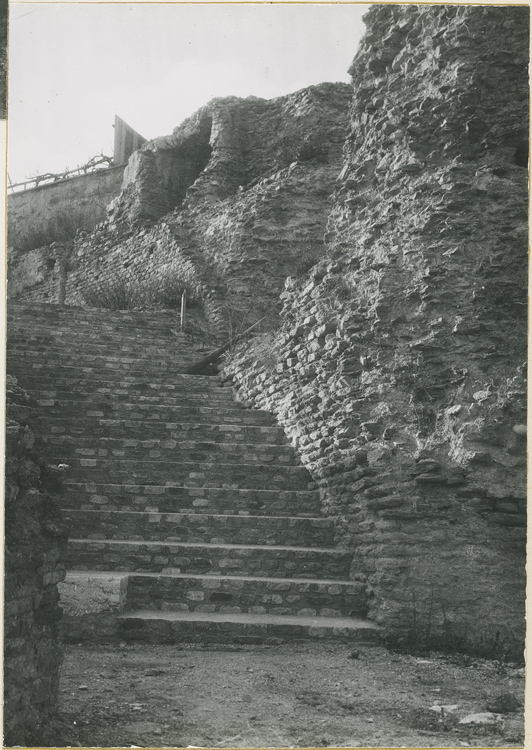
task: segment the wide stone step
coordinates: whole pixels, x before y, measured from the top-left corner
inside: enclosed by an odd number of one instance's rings
[[[7,370],[15,375],[29,371],[37,372],[55,369],[60,373],[64,372],[67,368],[75,368],[81,372],[99,374],[116,372],[120,378],[124,374],[138,375],[147,378],[151,376],[158,377],[166,376],[170,378],[174,375],[183,373],[183,367],[187,367],[197,360],[197,356],[179,349],[174,357],[166,359],[151,357],[142,358],[131,356],[112,356],[90,355],[82,353],[73,355],[66,352],[62,355],[42,354],[34,352],[7,352]]]
[[[136,376],[125,376],[119,379],[111,380],[104,377],[97,378],[87,377],[77,369],[73,369],[65,374],[54,369],[49,374],[54,378],[51,387],[55,390],[65,390],[69,392],[80,391],[84,393],[113,392],[117,389],[126,389],[131,393],[142,395],[173,395],[180,393],[197,392],[232,395],[232,389],[227,386],[222,386],[218,377],[214,376],[202,376],[178,374],[174,375],[171,380],[165,377],[154,379]],[[43,373],[32,375],[26,371],[24,375],[25,389],[35,393],[47,386],[43,385]]]
[[[352,552],[329,548],[313,548],[282,546],[155,542],[124,540],[91,540],[71,538],[64,562],[69,570],[121,571],[138,572],[168,572],[172,573],[259,576],[315,578],[348,578]]]
[[[292,465],[297,464],[298,460],[292,447],[284,445],[255,444],[250,446],[244,443],[221,443],[210,441],[178,441],[171,438],[150,440],[84,437],[76,440],[68,436],[38,437],[35,443],[35,451],[44,458],[61,456],[62,462],[68,462],[74,458],[96,458],[105,457],[128,461],[138,460],[139,462],[164,461],[171,465],[175,462],[210,462],[219,461],[223,464],[253,464]]]
[[[307,470],[299,466],[276,466],[256,464],[223,464],[219,462],[152,461],[121,460],[104,458],[69,458],[67,462],[60,453],[46,458],[53,465],[67,463],[69,467],[68,477],[77,482],[95,482],[115,484],[161,484],[172,483],[192,487],[216,487],[258,489],[315,489]]]
[[[110,327],[141,329],[153,331],[166,331],[173,330],[177,335],[182,335],[179,328],[179,313],[175,310],[140,311],[124,310],[115,311],[73,306],[63,306],[51,303],[31,303],[31,307],[15,303],[9,302],[7,313],[7,320],[14,326],[30,323],[34,326],[41,326],[49,332],[51,328],[58,328],[62,325],[71,330],[79,326],[87,326],[95,330],[104,330]]]
[[[254,444],[286,445],[287,439],[282,428],[275,426],[216,424],[205,422],[162,422],[155,420],[134,420],[91,418],[76,420],[75,424],[66,426],[59,424],[51,425],[43,418],[31,421],[37,434],[65,435],[77,440],[81,436],[120,438],[126,435],[131,439],[138,438],[148,439],[152,438],[169,439],[185,441],[210,441],[219,443],[236,442]]]
[[[217,389],[207,390],[198,389],[167,391],[167,392],[143,390],[136,393],[127,388],[110,388],[88,391],[83,389],[71,390],[62,390],[49,388],[33,391],[26,387],[24,388],[35,400],[39,406],[41,402],[60,401],[72,401],[93,404],[96,408],[100,405],[127,403],[165,405],[198,404],[240,409],[243,407],[232,400],[232,393],[228,390]]]
[[[139,341],[134,346],[123,349],[118,342],[106,345],[80,346],[66,344],[45,347],[41,350],[8,344],[7,351],[8,362],[37,362],[50,367],[57,367],[61,365],[76,368],[76,359],[80,360],[80,367],[97,366],[104,373],[103,365],[107,362],[119,362],[123,360],[133,360],[124,364],[135,365],[138,371],[149,369],[165,372],[183,361],[194,362],[206,355],[199,354],[189,347],[183,344],[169,344],[165,346],[163,342],[154,347],[153,340],[151,346],[145,341]]]
[[[180,612],[226,613],[242,613],[334,617],[342,616],[355,617],[365,617],[367,610],[365,584],[334,579],[325,580],[310,579],[222,576],[131,574],[128,579],[124,610],[154,610]]]
[[[144,512],[140,511],[111,511],[102,509],[86,511],[87,510],[64,509],[64,515],[69,521],[69,532],[72,537],[83,538],[128,539],[154,541],[178,541],[196,543],[224,544],[299,545],[334,546],[334,519],[240,515]]]
[[[153,610],[144,610],[119,614],[119,634],[122,639],[129,642],[166,643],[192,642],[199,643],[276,643],[283,641],[316,639],[357,643],[374,643],[380,640],[380,630],[376,624],[363,619],[342,617],[336,618],[243,613],[233,614],[186,612],[164,612]]]
[[[7,337],[7,353],[14,357],[28,353],[33,357],[40,360],[55,359],[61,356],[65,351],[77,357],[81,355],[113,357],[131,357],[141,360],[154,356],[161,359],[168,358],[174,359],[177,354],[182,353],[188,356],[204,357],[207,350],[197,349],[181,338],[171,337],[167,340],[147,333],[137,337],[133,334],[125,337],[120,331],[104,334],[95,333],[89,337],[86,332],[81,336],[72,331],[62,333],[55,331],[43,333],[31,338],[9,331]]]
[[[210,422],[214,424],[223,424],[269,426],[273,425],[273,416],[267,411],[249,410],[230,402],[216,407],[205,405],[199,402],[178,405],[116,402],[100,403],[97,408],[93,405],[82,401],[51,400],[42,400],[38,409],[33,412],[40,421],[45,420],[51,426],[55,425],[76,424],[79,419],[93,418],[100,419],[127,419],[164,422]]]
[[[37,331],[32,339],[28,339],[21,331],[8,330],[7,339],[7,352],[17,356],[22,352],[33,352],[37,359],[46,360],[47,355],[58,356],[63,350],[77,356],[81,354],[119,356],[129,356],[145,360],[148,353],[159,358],[176,358],[180,353],[200,359],[208,354],[212,348],[198,347],[188,341],[183,337],[172,334],[164,335],[154,332],[132,329],[128,331],[121,329],[103,331],[91,330],[85,326],[80,329],[67,329],[45,328]]]
[[[315,491],[296,491],[261,489],[233,489],[198,487],[122,484],[75,483],[67,479],[64,485],[62,503],[65,508],[85,510],[128,510],[146,512],[174,513],[184,511],[191,511],[197,514],[227,514],[314,517],[320,513],[319,494]]]

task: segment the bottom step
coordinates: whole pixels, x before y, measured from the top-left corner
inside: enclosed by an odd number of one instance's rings
[[[121,613],[117,618],[121,638],[126,641],[141,641],[155,643],[197,642],[204,643],[279,643],[285,640],[314,639],[356,642],[378,642],[381,629],[374,623],[363,619],[334,617],[312,617],[260,614],[233,614],[182,612],[165,612],[150,610]]]

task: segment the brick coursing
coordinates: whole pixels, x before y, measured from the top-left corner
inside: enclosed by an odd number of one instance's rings
[[[90,304],[86,292],[117,283],[151,285],[160,292],[174,277],[177,289],[184,280],[200,301],[198,307],[190,310],[190,318],[222,339],[267,315],[270,326],[277,324],[280,294],[286,276],[310,268],[322,255],[326,219],[332,207],[331,196],[341,165],[351,91],[349,85],[324,83],[274,100],[228,98],[215,100],[177,128],[172,135],[153,140],[132,156],[125,171],[122,193],[108,207],[108,219],[90,233],[82,232],[71,246],[61,248],[66,267],[65,298],[59,299],[59,263],[54,265],[50,248],[34,250],[31,261],[14,253],[10,276],[19,282],[14,292],[18,302],[65,302],[70,305]]]
[[[341,517],[338,541],[356,550],[352,578],[366,583],[371,599],[369,614],[394,632],[476,640],[499,630],[510,643],[521,643],[524,631],[524,555],[526,495],[525,410],[527,216],[527,171],[519,160],[520,145],[527,132],[528,8],[376,6],[367,14],[368,31],[352,67],[354,94],[344,164],[328,224],[328,253],[305,280],[287,280],[280,332],[236,349],[226,362],[225,375],[254,406],[273,411],[299,449],[304,462],[321,486],[324,511]]]
[[[62,651],[57,639],[57,626],[62,614],[56,584],[65,578],[65,570],[59,559],[66,544],[66,529],[54,500],[61,483],[61,471],[57,472],[33,455],[34,434],[27,421],[30,404],[27,396],[14,379],[8,376],[7,383],[6,460],[5,485],[5,568],[4,591],[4,742],[8,745],[36,745],[47,741],[47,725],[56,704]]]

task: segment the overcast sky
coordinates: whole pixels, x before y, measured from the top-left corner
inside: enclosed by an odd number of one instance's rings
[[[349,81],[348,70],[365,27],[361,19],[367,5],[292,5],[270,4],[233,5],[147,4],[14,4],[10,5],[8,141],[8,172],[13,183],[37,174],[76,167],[100,152],[113,156],[113,115],[117,114],[148,139],[170,133],[180,122],[214,97],[231,95],[273,98],[322,81]]]

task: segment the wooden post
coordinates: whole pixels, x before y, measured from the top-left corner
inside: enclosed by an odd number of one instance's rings
[[[185,319],[186,307],[186,290],[184,290],[181,299],[181,312],[180,323],[181,331],[183,334],[184,328]]]

